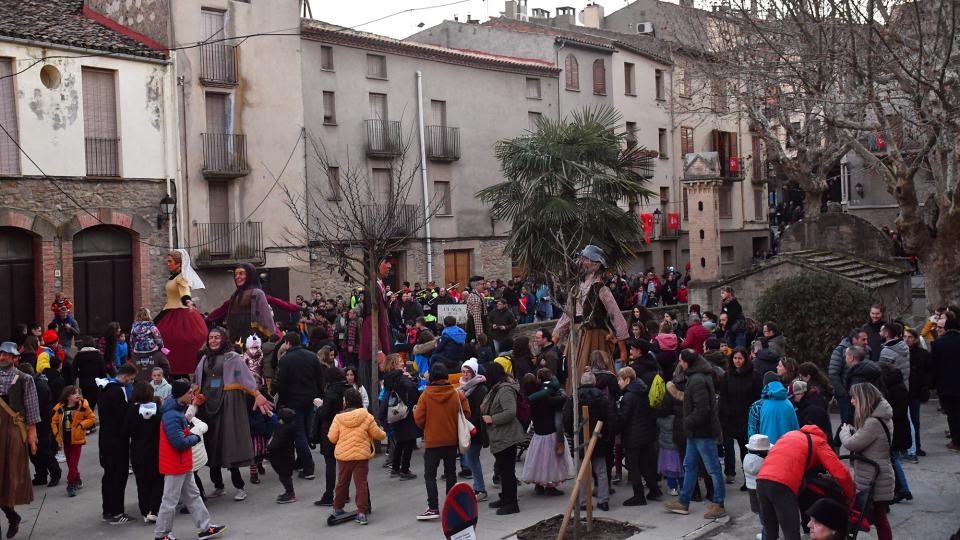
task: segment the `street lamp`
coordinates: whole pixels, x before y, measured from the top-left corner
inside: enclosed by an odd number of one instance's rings
[[[653,217],[654,223],[658,225],[661,223],[663,213],[658,207],[653,213]]]
[[[862,183],[858,182],[855,186],[855,190],[859,198],[864,198],[864,193],[865,191],[864,187]]]
[[[168,194],[160,200],[160,212],[157,216],[157,226],[159,230],[174,214],[176,210],[176,200]]]

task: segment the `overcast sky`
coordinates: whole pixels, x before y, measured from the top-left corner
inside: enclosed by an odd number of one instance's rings
[[[427,28],[446,20],[452,20],[456,14],[460,21],[465,21],[468,15],[483,22],[489,17],[499,16],[504,7],[504,0],[466,0],[458,4],[397,14],[384,20],[359,27],[358,29],[397,38],[404,38],[418,31],[417,25],[423,23]],[[361,24],[405,9],[426,7],[449,3],[457,0],[310,0],[314,18],[348,27]],[[578,14],[588,2],[587,0],[528,0],[528,15],[533,8],[547,9],[554,16],[556,7],[569,6],[576,8]],[[628,4],[627,0],[602,0],[597,3],[604,6],[606,15]]]

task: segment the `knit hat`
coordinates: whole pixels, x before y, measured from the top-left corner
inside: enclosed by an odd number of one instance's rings
[[[42,341],[44,345],[47,345],[56,343],[60,340],[57,334],[54,330],[46,330],[42,335]]]
[[[803,394],[807,391],[807,382],[798,379],[792,382],[792,394],[795,396]]]
[[[764,374],[763,379],[763,385],[764,387],[771,382],[778,381],[779,377],[776,372],[769,371]]]
[[[828,528],[836,532],[840,537],[845,537],[849,520],[847,509],[833,499],[825,498],[820,498],[813,503],[807,511],[807,515]]]
[[[478,360],[475,358],[471,358],[463,363],[462,367],[466,367],[472,370],[475,375],[479,374],[479,369]]]
[[[245,344],[247,349],[257,349],[261,348],[262,344],[261,338],[254,334],[247,337]]]
[[[176,380],[171,383],[171,395],[174,399],[178,399],[191,390],[191,386],[188,382],[181,380]]]

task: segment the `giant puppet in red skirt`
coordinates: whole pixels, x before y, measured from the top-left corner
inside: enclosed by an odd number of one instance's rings
[[[193,304],[191,298],[191,289],[201,289],[205,286],[191,266],[188,253],[183,248],[168,252],[166,261],[170,276],[165,286],[167,301],[163,310],[156,316],[155,323],[161,334],[170,364],[171,374],[176,377],[188,376],[194,373],[197,363],[197,353],[206,343],[207,327],[202,317]]]

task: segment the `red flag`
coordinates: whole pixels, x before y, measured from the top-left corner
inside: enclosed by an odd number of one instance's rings
[[[739,172],[739,162],[738,157],[732,155],[729,159],[729,170],[731,173],[735,173]]]
[[[671,230],[680,230],[680,213],[668,213],[668,228]]]
[[[650,244],[650,239],[651,233],[653,229],[653,214],[647,213],[643,213],[640,215],[641,221],[641,226],[644,231],[645,235],[645,243]]]

